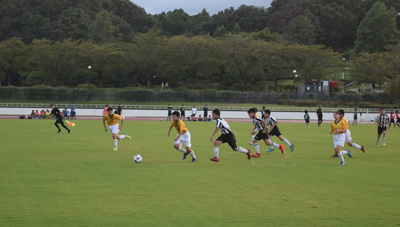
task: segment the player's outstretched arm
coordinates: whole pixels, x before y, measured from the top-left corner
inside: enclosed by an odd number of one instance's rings
[[[124,120],[122,118],[121,121],[121,125],[119,130],[122,131],[123,129]]]
[[[216,133],[217,133],[219,129],[217,126],[213,133],[211,137],[210,136],[210,141],[213,142],[213,138]]]
[[[255,125],[253,129],[250,134],[250,135],[254,135],[253,134],[256,129],[256,127]]]
[[[105,122],[105,120],[103,120],[103,124],[105,129],[105,132],[107,132],[107,128]]]
[[[175,139],[174,141],[176,142],[181,136],[183,133],[183,131],[180,131],[178,135]]]
[[[266,128],[266,123],[263,119],[262,122],[262,123],[264,127],[264,130],[261,132],[266,133],[267,127]]]
[[[167,137],[171,136],[170,135],[171,130],[173,127],[174,126],[170,126]]]

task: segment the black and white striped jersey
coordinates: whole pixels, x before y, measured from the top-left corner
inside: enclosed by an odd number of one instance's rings
[[[219,117],[217,120],[217,124],[216,127],[218,127],[221,131],[222,134],[227,134],[231,133],[231,130],[229,125],[223,118]]]
[[[270,127],[274,126],[274,125],[276,121],[276,119],[270,116],[269,117],[265,119],[266,125],[267,123]]]
[[[376,119],[377,122],[383,123],[383,125],[378,124],[380,125],[377,126],[381,128],[385,128],[387,127],[389,122],[390,122],[390,119],[388,115],[387,114],[383,115],[379,114]]]
[[[253,123],[257,129],[261,132],[264,130],[264,126],[262,122],[262,119],[256,116],[255,116],[251,119],[253,119]]]

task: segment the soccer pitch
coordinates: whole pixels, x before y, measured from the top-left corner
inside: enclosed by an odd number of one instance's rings
[[[279,124],[282,135],[295,145],[294,153],[286,144],[284,156],[278,149],[270,153],[264,152],[269,148],[260,142],[262,157],[248,160],[245,154],[235,152],[226,144],[220,145],[220,163],[215,163],[208,160],[214,156],[213,145],[209,139],[215,127],[215,122],[185,122],[192,136],[192,147],[199,161],[192,164],[190,156],[183,162],[182,153],[172,148],[176,130],[167,138],[170,121],[155,122],[125,121],[124,131],[133,138],[119,141],[118,151],[113,152],[113,142],[110,132],[105,133],[101,121],[73,121],[77,124],[68,135],[65,130],[57,135],[53,120],[0,120],[2,127],[0,134],[0,226],[244,226],[400,226],[400,167],[399,163],[400,129],[388,129],[387,146],[376,146],[377,125],[360,125],[350,128],[354,142],[365,146],[366,153],[346,145],[344,149],[351,149],[354,158],[345,157],[346,166],[339,166],[339,159],[331,157],[333,153],[332,135],[329,135],[330,125],[326,124],[319,128],[313,123],[308,130],[305,124]],[[254,151],[254,146],[248,145],[253,126],[250,119],[248,123],[229,123],[237,139],[237,145]],[[135,154],[143,155],[143,163],[135,164],[132,159]],[[275,137],[274,142],[282,143]]]

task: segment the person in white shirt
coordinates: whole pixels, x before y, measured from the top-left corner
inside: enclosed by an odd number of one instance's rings
[[[194,105],[191,111],[192,112],[192,116],[194,116],[195,117],[197,113],[197,109]]]

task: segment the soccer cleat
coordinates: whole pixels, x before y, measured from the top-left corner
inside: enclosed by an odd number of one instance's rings
[[[379,144],[378,143],[375,145],[379,147]]]
[[[364,154],[365,153],[364,146],[361,146],[361,150]]]
[[[248,142],[249,145],[254,145],[253,142]]]
[[[219,159],[215,157],[209,160],[216,162],[219,162]]]
[[[336,154],[332,155],[332,157],[339,157],[337,153],[334,153]]]
[[[266,152],[270,152],[274,151],[274,148],[271,148],[266,151]]]
[[[70,130],[68,130],[68,133],[70,133]]]
[[[348,155],[351,159],[352,158],[352,154],[351,154],[350,150],[346,150],[348,151]]]
[[[196,158],[192,158],[192,162],[197,162],[197,159]]]
[[[284,146],[282,145],[280,145],[280,149],[282,153],[283,155],[284,153]]]
[[[125,133],[123,134],[125,135],[127,139],[131,140],[131,137]]]
[[[290,147],[292,153],[294,149],[294,144],[291,144]]]
[[[340,165],[345,165],[345,162],[341,162]]]
[[[60,133],[62,131],[60,130],[56,133]]]
[[[261,157],[261,153],[259,154],[260,153],[256,153],[251,156],[253,157]]]
[[[248,151],[246,154],[248,158],[249,161],[251,158],[251,151],[249,148]]]
[[[383,146],[386,146],[386,143],[383,143]]]
[[[187,156],[189,153],[184,153],[183,156],[182,160],[185,160]]]
[[[113,151],[117,151],[117,148],[114,148]]]

